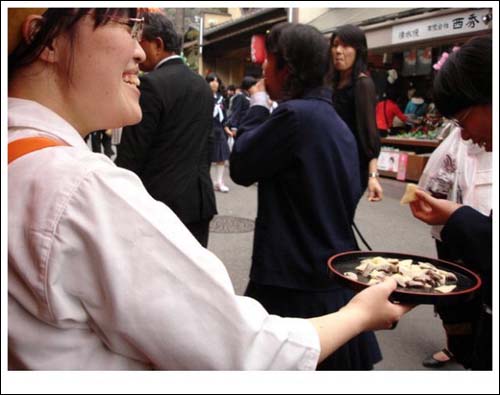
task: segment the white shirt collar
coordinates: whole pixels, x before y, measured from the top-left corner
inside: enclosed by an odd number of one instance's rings
[[[158,69],[162,64],[170,60],[180,58],[182,57],[178,55],[173,55],[168,57],[167,57],[163,59],[159,62],[157,64],[154,68],[154,70]]]
[[[13,133],[19,130],[25,130],[30,129],[45,135],[52,135],[58,139],[63,141],[72,146],[89,149],[83,138],[73,126],[55,112],[37,102],[30,100],[8,97],[8,118],[9,140],[14,139]]]

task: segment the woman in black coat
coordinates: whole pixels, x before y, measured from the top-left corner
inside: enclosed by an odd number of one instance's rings
[[[333,69],[333,105],[340,116],[348,126],[355,137],[357,142],[360,166],[360,184],[363,192],[368,188],[368,201],[380,201],[383,196],[383,190],[378,180],[377,161],[380,150],[380,138],[376,124],[376,99],[375,86],[372,79],[367,75],[367,55],[368,49],[365,34],[361,29],[353,25],[346,25],[340,27],[333,32],[330,41]]]
[[[265,86],[261,81],[251,89],[251,106],[240,127],[230,160],[231,177],[236,183],[247,186],[258,181],[258,210],[255,228],[250,281],[245,294],[260,301],[268,311],[279,316],[304,317],[327,314],[342,309],[353,296],[353,292],[328,277],[326,262],[331,255],[358,248],[351,226],[356,207],[362,192],[359,183],[351,181],[359,178],[359,165],[355,138],[333,108],[331,101],[331,90],[323,84],[329,61],[328,46],[320,32],[310,26],[284,23],[274,26],[266,40],[267,58],[263,66]],[[373,332],[363,332],[318,365],[318,370],[368,370],[382,358]],[[281,100],[279,105],[271,115],[267,92],[272,100]]]

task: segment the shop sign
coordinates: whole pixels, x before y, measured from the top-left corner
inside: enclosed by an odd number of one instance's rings
[[[381,150],[378,158],[377,165],[378,170],[393,172],[398,172],[398,168],[400,160],[400,152],[396,151],[391,151]]]
[[[489,29],[489,25],[491,20],[491,10],[487,9],[474,9],[463,13],[451,14],[393,26],[392,31],[392,44],[398,44],[429,39],[452,35],[467,33]]]

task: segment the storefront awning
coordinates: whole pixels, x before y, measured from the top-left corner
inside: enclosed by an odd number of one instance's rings
[[[309,23],[323,33],[330,33],[337,27],[342,25],[349,24],[362,25],[364,21],[374,20],[382,18],[385,20],[398,17],[403,12],[415,10],[411,8],[335,8],[325,13]]]

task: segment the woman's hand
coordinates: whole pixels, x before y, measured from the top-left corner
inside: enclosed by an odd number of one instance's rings
[[[463,205],[443,199],[436,199],[426,192],[417,189],[415,192],[416,200],[410,203],[410,207],[414,217],[430,225],[444,225],[455,211]]]
[[[378,178],[374,177],[370,177],[368,181],[368,201],[381,201],[383,197],[383,189],[378,180]]]
[[[225,126],[224,129],[225,133],[230,137],[234,137],[235,135],[235,133],[230,129],[228,128],[230,127]]]
[[[365,331],[381,329],[391,329],[398,322],[402,315],[409,311],[412,307],[403,305],[395,304],[389,301],[389,296],[397,286],[395,279],[387,279],[383,283],[371,286],[355,296],[348,304],[335,313],[326,314],[328,315],[308,319],[316,330],[320,341],[320,351],[319,362],[323,360],[352,338]]]
[[[369,287],[358,294],[344,307],[340,310],[348,314],[360,318],[361,331],[385,329],[391,329],[399,320],[403,315],[413,308],[413,306],[395,304],[389,301],[389,296],[396,288],[398,283],[393,279],[389,278],[379,284],[375,285]]]

